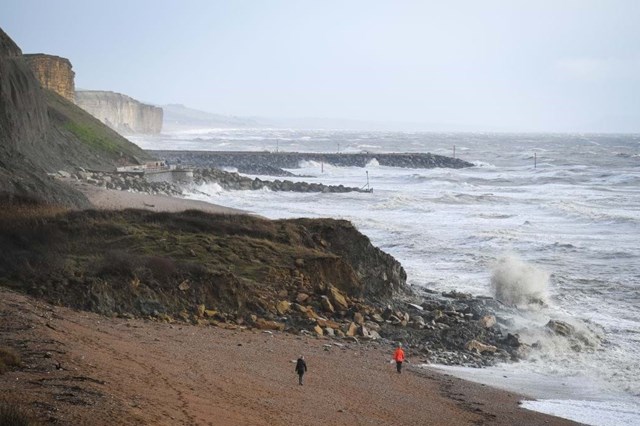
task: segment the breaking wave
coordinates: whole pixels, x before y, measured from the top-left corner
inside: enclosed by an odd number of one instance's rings
[[[491,287],[495,297],[505,303],[518,306],[525,305],[547,303],[548,297],[547,290],[550,274],[547,272],[523,261],[515,255],[507,255],[498,259],[493,266],[491,278]]]

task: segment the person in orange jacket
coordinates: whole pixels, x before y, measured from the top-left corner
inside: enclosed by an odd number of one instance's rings
[[[399,342],[397,348],[394,353],[393,358],[396,361],[397,373],[401,374],[402,365],[405,359],[405,354],[402,348],[402,344],[400,343]]]

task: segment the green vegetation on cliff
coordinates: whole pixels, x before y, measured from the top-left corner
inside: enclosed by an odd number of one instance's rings
[[[126,164],[135,164],[142,160],[147,160],[151,158],[146,152],[71,102],[51,91],[45,90],[49,116],[52,128],[48,136],[50,148],[63,147],[70,155],[65,156],[63,166],[78,166],[87,168],[110,169],[117,165]]]

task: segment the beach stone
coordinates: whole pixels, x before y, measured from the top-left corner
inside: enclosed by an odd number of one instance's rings
[[[366,326],[360,326],[359,329],[359,333],[363,338],[372,340],[376,340],[381,338],[380,334],[377,331],[368,329]]]
[[[349,325],[347,330],[346,333],[347,336],[352,337],[356,335],[358,330],[358,326],[353,322],[352,321]]]
[[[382,314],[382,318],[385,320],[389,320],[391,316],[395,315],[394,314],[390,306],[387,306],[383,312]]]
[[[379,331],[381,327],[380,325],[376,323],[371,321],[368,321],[363,324],[363,325],[367,327],[368,330]]]
[[[568,337],[574,334],[575,328],[569,324],[565,322],[556,320],[550,320],[545,326],[550,329],[559,335],[563,336]]]
[[[333,328],[329,327],[325,327],[324,329],[325,335],[329,336],[330,337],[335,337],[335,330]]]
[[[323,336],[324,334],[323,329],[318,325],[316,325],[313,329],[314,332],[319,336]]]
[[[508,346],[517,348],[518,347],[522,344],[519,339],[519,335],[518,334],[514,334],[508,333],[507,337],[504,339],[504,343]]]
[[[290,311],[291,303],[285,300],[284,300],[277,302],[276,309],[279,315],[284,315]]]
[[[218,315],[218,311],[214,310],[209,310],[205,309],[203,315],[208,318],[212,318]]]
[[[290,306],[296,311],[302,313],[306,313],[308,309],[307,307],[302,305],[298,303],[295,303]]]
[[[356,312],[354,315],[353,319],[355,323],[359,325],[363,325],[365,322],[364,316],[359,312]]]
[[[319,317],[313,309],[313,308],[309,306],[306,309],[304,312],[306,315],[308,319],[316,319]]]
[[[385,320],[384,319],[380,314],[376,313],[372,314],[374,315],[371,315],[372,320],[376,322],[377,323],[384,323]]]
[[[322,296],[321,298],[321,302],[323,309],[327,312],[333,313],[335,312],[335,308],[334,307],[327,296]]]
[[[410,319],[410,317],[408,313],[404,313],[400,318],[400,322],[401,326],[406,327]]]
[[[309,295],[305,293],[301,292],[297,294],[296,298],[296,302],[299,304],[303,304],[309,299]]]
[[[416,328],[424,328],[425,324],[424,318],[420,316],[416,316],[412,318],[413,324]]]
[[[345,297],[338,289],[333,286],[331,286],[329,290],[329,296],[333,305],[337,307],[338,310],[348,310],[348,305],[347,301]]]
[[[440,310],[435,310],[433,313],[433,320],[437,322],[441,322],[446,320],[446,317],[444,313]]]
[[[206,308],[204,304],[201,304],[197,305],[197,313],[198,317],[203,317],[206,310]]]
[[[493,315],[486,315],[480,319],[480,324],[485,328],[489,328],[493,327],[496,323],[496,317]]]
[[[496,352],[497,348],[496,346],[490,345],[485,344],[475,339],[470,341],[465,345],[465,347],[468,351],[472,351],[475,350],[479,353],[487,352],[494,353]]]
[[[332,320],[330,320],[323,318],[317,318],[316,321],[317,324],[324,328],[326,327],[330,327],[331,328],[336,329],[340,327],[340,324]]]
[[[531,346],[522,343],[512,354],[512,359],[516,359],[514,360],[520,359],[520,360],[528,358],[532,350]]]
[[[182,281],[178,286],[178,289],[182,291],[185,291],[189,289],[190,288],[190,284],[189,284],[188,280],[184,280],[186,281]]]
[[[255,323],[256,328],[260,329],[261,330],[271,330],[282,331],[285,329],[285,325],[286,324],[275,321],[266,320],[262,318],[258,318],[256,322]]]

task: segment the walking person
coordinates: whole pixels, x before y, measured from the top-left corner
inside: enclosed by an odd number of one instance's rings
[[[402,365],[405,359],[405,354],[402,348],[402,343],[398,343],[397,347],[394,353],[393,358],[394,359],[396,363],[397,373],[400,374],[402,369]]]
[[[303,377],[306,371],[307,371],[307,367],[303,354],[302,356],[301,354],[296,363],[295,371],[298,375],[299,379],[299,385],[303,385]]]

